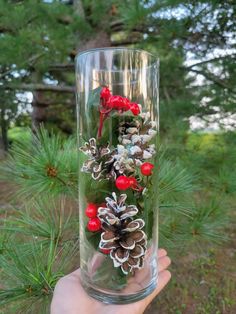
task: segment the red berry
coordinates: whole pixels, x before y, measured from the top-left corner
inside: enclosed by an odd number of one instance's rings
[[[111,95],[110,91],[108,87],[103,87],[100,93],[100,97],[106,100],[107,102],[108,100],[109,99]]]
[[[129,181],[131,189],[132,188],[137,188],[137,181],[135,177],[129,177]]]
[[[98,209],[97,205],[93,204],[94,203],[89,203],[86,209],[85,208],[85,213],[87,217],[91,218],[95,218],[97,215],[97,209]]]
[[[119,176],[116,180],[115,185],[116,183],[116,187],[120,190],[125,190],[129,188],[130,186],[130,181],[128,177],[124,176]]]
[[[87,225],[87,229],[92,232],[93,232],[97,231],[101,229],[101,220],[100,222],[99,218],[92,218],[88,221]]]
[[[152,171],[154,167],[154,165],[152,163],[146,162],[142,164],[140,168],[141,169],[141,173],[146,176],[148,176],[152,175]]]
[[[118,95],[113,95],[115,96],[111,96],[108,101],[107,104],[108,107],[117,110],[121,110],[126,111],[130,109],[130,103],[129,99]]]
[[[100,249],[100,251],[104,254],[109,254],[111,251],[111,249]]]
[[[123,108],[121,108],[125,111],[131,110],[130,109],[130,100],[129,99],[124,97],[123,100]]]
[[[134,115],[136,115],[140,114],[140,108],[138,104],[136,103],[131,103],[130,105],[130,109]]]
[[[109,107],[113,109],[120,110],[122,109],[123,105],[123,97],[118,95],[113,95],[115,96],[111,96],[107,104],[108,106]]]

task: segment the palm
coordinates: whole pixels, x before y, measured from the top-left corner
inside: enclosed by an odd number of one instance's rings
[[[170,278],[170,272],[166,270],[170,263],[170,259],[168,258],[165,250],[161,249],[158,252],[159,278],[157,288],[153,292],[153,293],[144,299],[140,301],[133,303],[125,305],[108,305],[100,302],[94,299],[87,294],[83,288],[80,283],[80,269],[79,269],[68,275],[62,278],[57,284],[55,288],[54,294],[51,306],[51,314],[76,314],[80,313],[103,314],[121,314],[125,313],[134,314],[138,314],[143,313],[145,309],[150,303],[159,293],[164,287],[168,282]]]

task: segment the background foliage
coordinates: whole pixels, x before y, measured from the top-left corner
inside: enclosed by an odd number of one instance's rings
[[[0,200],[0,313],[48,313],[50,300],[56,280],[78,266],[78,233],[79,225],[76,202],[77,176],[77,152],[75,134],[74,59],[77,52],[86,49],[107,46],[127,46],[145,49],[159,56],[161,67],[160,96],[161,112],[161,154],[159,162],[160,172],[160,245],[169,249],[173,262],[173,278],[170,286],[146,312],[149,313],[190,313],[236,313],[235,296],[236,284],[233,266],[236,262],[235,247],[235,228],[236,220],[234,211],[236,184],[236,137],[235,132],[236,72],[235,61],[236,6],[233,1],[184,1],[174,0],[146,1],[130,0],[114,1],[96,0],[53,1],[10,1],[0,0],[0,78],[0,92],[1,96],[0,113],[1,136],[0,141],[0,152],[10,149],[10,153],[1,165]],[[43,122],[44,128],[38,129]]]

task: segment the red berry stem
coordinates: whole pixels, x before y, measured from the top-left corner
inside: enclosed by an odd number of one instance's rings
[[[100,139],[102,134],[102,132],[104,121],[104,113],[100,112],[99,124],[98,133],[98,139]]]
[[[104,108],[106,104],[106,100],[102,98],[100,100],[100,108],[99,110],[100,114],[99,121],[98,136],[97,134],[98,139],[101,138],[102,134],[102,131],[105,119],[108,117],[109,113],[112,110],[110,109],[104,109]]]
[[[106,102],[107,101],[103,98],[101,98],[100,101],[100,111],[99,109],[100,113],[99,123],[98,134],[98,139],[101,138],[102,132],[104,121],[104,112],[102,112],[102,109]]]
[[[109,114],[112,109],[105,109],[107,110],[101,109],[100,112],[99,124],[98,133],[98,139],[101,138],[103,126],[104,126],[104,121],[108,118]]]

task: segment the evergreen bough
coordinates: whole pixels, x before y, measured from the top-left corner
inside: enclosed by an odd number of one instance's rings
[[[79,228],[78,207],[76,202],[77,194],[78,151],[76,142],[74,138],[64,139],[57,135],[48,133],[45,129],[41,128],[36,134],[32,134],[32,140],[14,144],[9,157],[2,167],[2,179],[15,183],[18,192],[17,198],[20,205],[3,210],[1,217],[0,256],[1,282],[4,283],[0,291],[0,306],[5,306],[7,313],[47,313],[49,309],[49,304],[55,284],[59,278],[79,266]],[[216,201],[201,205],[196,199],[195,195],[199,190],[195,183],[196,179],[192,172],[182,166],[180,161],[174,162],[167,158],[168,153],[160,147],[159,170],[159,184],[156,188],[160,198],[160,246],[181,251],[193,244],[200,247],[207,241],[221,242],[224,238],[220,232],[225,222],[225,215]]]

